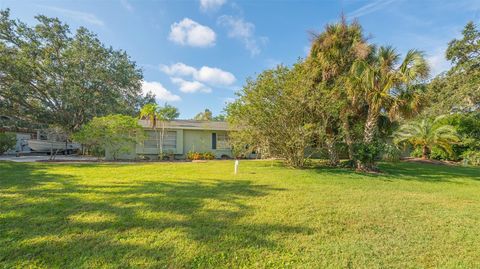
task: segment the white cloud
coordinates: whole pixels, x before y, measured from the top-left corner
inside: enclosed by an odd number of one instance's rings
[[[206,66],[204,66],[200,68],[195,77],[197,79],[200,81],[210,84],[215,85],[223,85],[225,86],[233,84],[236,80],[234,75],[229,72],[223,70],[218,68],[213,68]]]
[[[215,45],[216,35],[214,31],[210,28],[206,26],[200,24],[188,18],[184,18],[182,21],[173,23],[171,26],[171,30],[169,36],[169,40],[175,43],[182,45],[186,45],[196,47],[209,47]]]
[[[95,16],[94,14],[72,10],[56,7],[50,7],[49,5],[48,9],[55,11],[73,19],[79,21],[99,26],[104,26],[104,22]]]
[[[229,38],[230,37],[239,40],[243,43],[246,49],[250,52],[252,56],[259,54],[261,51],[261,45],[264,45],[269,39],[265,37],[255,37],[255,26],[253,23],[244,21],[244,18],[238,18],[231,16],[227,15],[223,15],[218,18],[217,23],[227,28]]]
[[[213,86],[228,86],[233,84],[236,80],[235,76],[231,73],[215,67],[202,66],[200,69],[181,63],[177,63],[169,66],[162,65],[160,69],[165,73],[170,76],[179,77],[187,77],[191,78],[196,81],[201,82]]]
[[[395,1],[397,0],[376,0],[374,1],[369,3],[347,14],[347,18],[357,18],[368,14],[382,9],[384,8]]]
[[[164,88],[162,84],[158,82],[152,81],[150,82],[146,81],[142,81],[142,90],[143,94],[146,94],[150,92],[154,94],[156,99],[162,101],[179,101],[181,100],[180,96],[176,95]]]
[[[213,90],[202,83],[198,81],[188,81],[181,78],[176,77],[172,77],[174,78],[171,78],[172,83],[177,84],[175,85],[179,86],[179,90],[185,93],[191,93],[200,92],[209,93]]]
[[[160,70],[167,74],[171,76],[194,76],[197,72],[196,68],[192,67],[182,63],[177,63],[169,66],[163,65],[160,68]]]
[[[427,62],[428,62],[431,69],[430,72],[431,77],[433,77],[445,71],[449,70],[451,66],[450,62],[446,59],[445,54],[445,47],[444,47],[436,49],[431,55],[427,56]]]
[[[213,11],[217,10],[228,1],[224,0],[200,0],[200,9],[205,12],[208,11]]]
[[[134,10],[133,6],[127,1],[129,0],[120,0],[121,5],[128,11],[131,12],[135,11]]]

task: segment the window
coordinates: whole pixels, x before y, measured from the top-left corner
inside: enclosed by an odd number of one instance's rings
[[[157,140],[158,142],[158,146],[161,140],[161,131],[156,132],[154,131],[147,131],[146,133],[146,137],[144,141],[144,147],[147,148],[157,148]],[[176,149],[176,131],[165,131],[164,135],[163,136],[163,150],[174,149]]]
[[[212,149],[216,149],[217,147],[217,142],[216,133],[212,133]]]
[[[229,143],[228,136],[225,132],[225,134],[217,134],[217,145],[218,149],[230,149],[230,145]]]

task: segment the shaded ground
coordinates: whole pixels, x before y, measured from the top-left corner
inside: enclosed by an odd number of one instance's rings
[[[18,156],[12,155],[0,155],[0,161],[24,162],[28,162],[47,161],[50,159],[50,155],[42,155],[38,154],[36,155],[25,155],[17,157]],[[56,161],[82,161],[80,162],[89,161],[97,161],[98,159],[97,157],[93,157],[76,155],[57,155],[55,158]]]
[[[382,165],[383,175],[363,175],[348,170],[325,168],[295,170],[282,167],[280,163],[271,161],[240,161],[240,174],[233,176],[233,161],[199,163],[168,163],[127,165],[117,164],[57,164],[0,162],[0,267],[81,268],[109,268],[130,267],[153,268],[229,268],[236,267],[259,268],[308,268],[343,267],[394,268],[417,267],[474,268],[480,265],[480,169],[405,163]]]

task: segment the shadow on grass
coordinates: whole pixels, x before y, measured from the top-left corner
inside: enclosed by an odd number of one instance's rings
[[[149,264],[158,267],[192,267],[211,262],[211,255],[227,256],[246,249],[274,249],[278,247],[274,241],[270,239],[272,235],[283,235],[309,233],[309,229],[304,227],[254,223],[240,220],[256,210],[246,202],[278,190],[265,185],[255,185],[249,180],[224,180],[210,179],[199,182],[189,178],[173,181],[158,180],[122,182],[107,184],[80,184],[78,179],[73,176],[49,174],[47,165],[0,163],[1,178],[0,183],[0,265],[27,267],[34,264],[48,267],[100,267],[104,266],[125,267]]]
[[[398,180],[411,180],[429,182],[441,182],[462,183],[458,180],[472,179],[470,180],[480,180],[480,168],[470,167],[464,167],[441,165],[417,163],[395,162],[397,163],[380,163],[379,166],[381,173],[368,173],[358,172],[353,169],[343,168],[334,168],[326,166],[317,166],[309,168],[319,173],[328,173],[340,176],[347,176],[356,175],[360,178],[366,178],[391,181]]]

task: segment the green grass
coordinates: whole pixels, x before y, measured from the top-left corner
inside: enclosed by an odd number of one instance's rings
[[[0,163],[0,267],[81,268],[123,268],[127,267],[156,268],[336,268],[341,267],[364,268],[418,268],[431,267],[454,268],[480,268],[480,169],[403,163],[382,165],[384,175],[363,175],[348,170],[323,168],[299,170],[289,169],[268,161],[241,161],[239,174],[233,177],[233,161],[216,161],[207,163],[115,164],[84,164]]]

